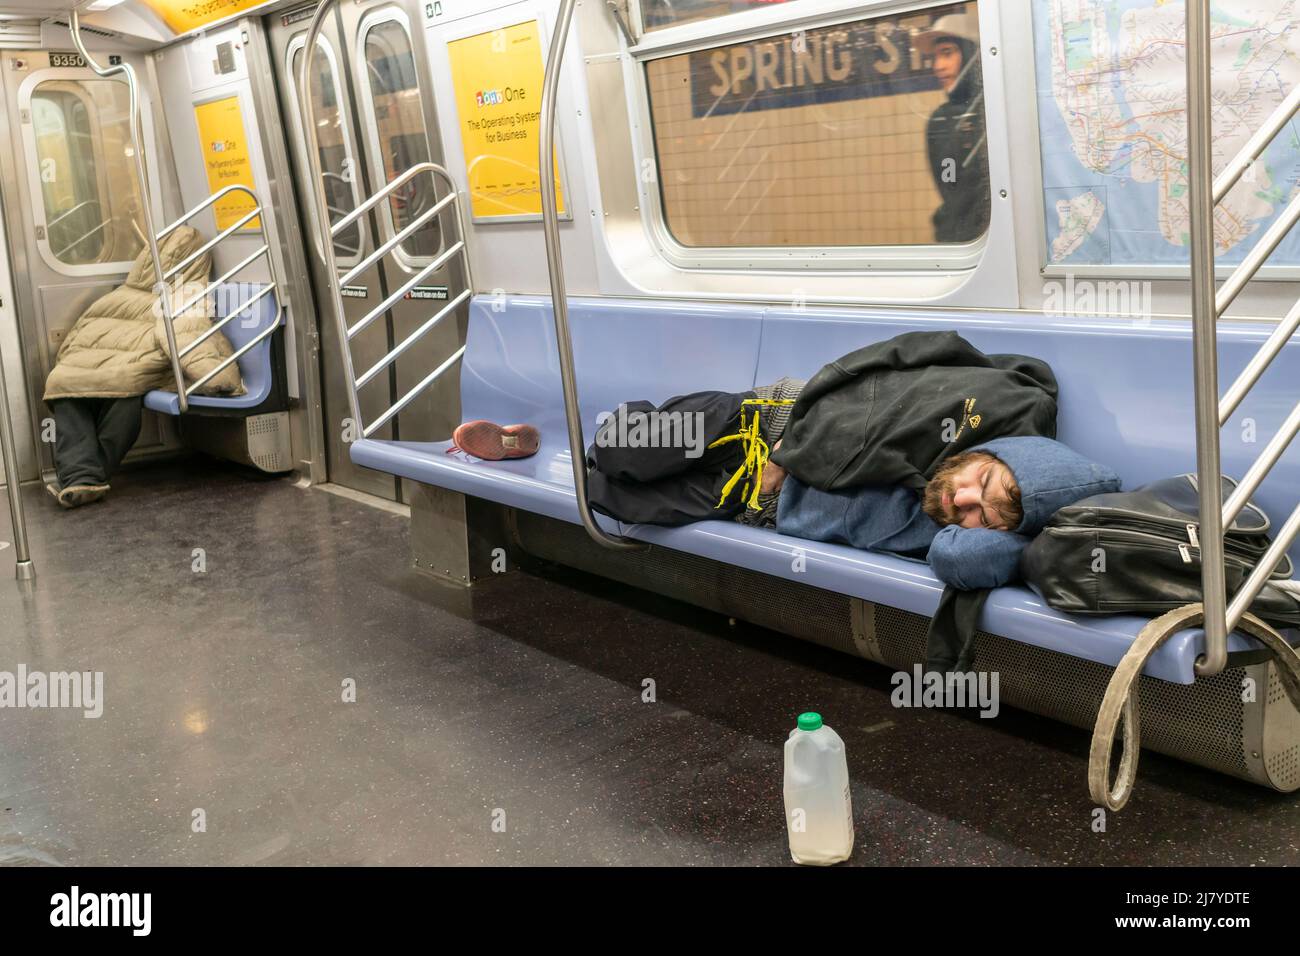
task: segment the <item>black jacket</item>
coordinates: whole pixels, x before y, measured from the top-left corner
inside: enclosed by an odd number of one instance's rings
[[[947,101],[939,106],[930,117],[926,130],[928,156],[935,184],[941,198],[941,204],[932,216],[936,242],[947,243],[966,242],[977,238],[987,230],[990,214],[990,190],[979,65],[975,62],[951,92]]]
[[[804,483],[828,491],[867,485],[901,485],[921,492],[943,459],[999,437],[1031,435],[1055,438],[1057,382],[1048,364],[1023,355],[985,355],[953,331],[917,331],[859,349],[827,365],[809,380],[795,405],[781,445],[771,458]]]

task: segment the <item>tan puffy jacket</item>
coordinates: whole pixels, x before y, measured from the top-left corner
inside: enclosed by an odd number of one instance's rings
[[[46,383],[44,401],[80,397],[133,397],[154,389],[175,390],[163,320],[153,290],[155,277],[147,248],[138,255],[124,284],[97,300],[83,313],[62,344]],[[182,370],[188,385],[209,372],[234,351],[223,334],[218,331],[181,359]],[[209,280],[212,259],[206,251],[171,280],[173,309],[199,293]],[[191,227],[179,227],[165,239],[158,250],[165,272],[184,260],[204,244],[200,234]],[[200,301],[174,320],[178,351],[211,327],[207,303]],[[241,395],[246,392],[234,362],[198,390],[203,394]]]

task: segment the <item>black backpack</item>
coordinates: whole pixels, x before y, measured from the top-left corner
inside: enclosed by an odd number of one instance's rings
[[[1196,475],[1187,474],[1150,483],[1136,490],[1096,495],[1060,509],[1021,555],[1021,573],[1026,582],[1054,609],[1077,614],[1135,613],[1154,616],[1201,600],[1201,550],[1199,544],[1199,511]],[[1247,503],[1225,534],[1226,587],[1229,598],[1241,587],[1270,544],[1268,516],[1253,503]],[[1289,592],[1266,583],[1249,610],[1276,627],[1300,626],[1300,600]],[[1285,581],[1292,576],[1292,562],[1285,555],[1270,577]],[[1237,483],[1224,475],[1221,487],[1225,502]]]

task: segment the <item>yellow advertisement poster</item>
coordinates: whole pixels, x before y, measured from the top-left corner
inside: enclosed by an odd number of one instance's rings
[[[541,216],[541,201],[538,165],[543,64],[538,23],[534,20],[449,42],[448,49],[468,179],[473,219]],[[565,212],[557,162],[555,190],[560,213]]]
[[[180,34],[217,22],[242,11],[267,2],[267,0],[143,0],[144,4],[162,19],[173,32]]]
[[[195,113],[210,193],[215,193],[224,188],[236,184],[254,188],[254,180],[240,104],[237,95],[195,106]],[[255,207],[253,198],[244,192],[234,192],[220,200],[214,206],[217,230],[221,231],[231,226]],[[243,229],[260,230],[260,217],[250,221]]]

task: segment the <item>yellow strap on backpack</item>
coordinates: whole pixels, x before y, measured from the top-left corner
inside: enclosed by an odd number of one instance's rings
[[[795,403],[794,399],[755,399],[742,400],[739,430],[735,433],[718,439],[709,445],[710,449],[735,441],[743,442],[744,459],[739,467],[723,487],[716,509],[722,508],[733,490],[743,478],[746,482],[740,495],[750,509],[758,509],[762,474],[770,455],[770,450],[760,431],[760,407],[769,407],[791,405]],[[746,406],[754,406],[752,420],[747,417]]]

